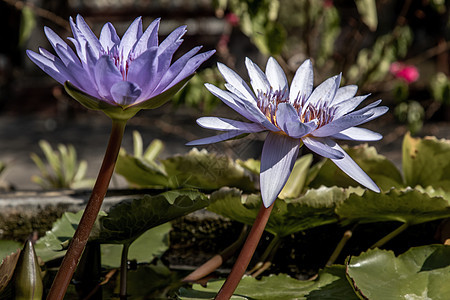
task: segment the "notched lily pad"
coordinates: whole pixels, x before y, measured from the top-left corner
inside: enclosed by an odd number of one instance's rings
[[[355,161],[377,184],[382,190],[388,190],[393,187],[399,188],[403,186],[403,180],[401,175],[393,163],[383,156],[377,153],[376,148],[365,145],[361,145],[353,148],[344,147],[344,149]],[[319,187],[320,185],[331,186],[337,185],[341,187],[358,186],[360,185],[345,174],[330,160],[326,160],[320,168],[316,176],[312,181],[310,185],[312,187]]]
[[[402,166],[406,185],[412,187],[417,185],[426,186],[432,186],[435,188],[442,188],[445,190],[450,190],[450,140],[439,140],[435,137],[427,137],[422,139],[416,138],[412,138],[410,134],[406,134],[403,141],[403,153]]]
[[[388,221],[397,221],[411,225],[430,221],[447,217],[450,217],[450,203],[441,196],[432,197],[429,193],[414,189],[407,188],[402,190],[394,189],[384,193],[375,193],[371,191],[367,191],[361,196],[354,194],[350,195],[348,199],[337,206],[336,212],[343,221],[343,225],[356,221],[362,223],[366,223]]]
[[[336,204],[342,202],[347,196],[348,191],[337,187],[321,187],[321,188],[308,190],[305,195],[295,199],[277,199],[266,227],[267,231],[273,234],[282,237],[300,231],[319,226],[332,223],[337,222],[337,216],[334,212]],[[238,189],[223,188],[211,194],[211,203],[208,207],[209,210],[228,218],[247,224],[251,225],[255,220],[261,205],[261,197],[258,195],[242,195]]]
[[[205,207],[209,204],[208,197],[204,194],[194,190],[178,190],[174,191],[170,191],[153,196],[147,195],[139,199],[132,199],[123,201],[111,208],[108,215],[99,219],[99,225],[95,228],[91,234],[91,239],[103,243],[113,243],[123,244],[130,243],[136,239],[143,233],[149,229],[170,221],[174,219]]]
[[[374,300],[397,299],[424,299],[443,300],[447,299],[450,294],[450,286],[448,283],[450,280],[450,246],[438,245],[429,245],[425,246],[412,248],[403,254],[396,257],[392,251],[381,250],[377,249],[368,251],[358,256],[350,257],[347,262],[347,275],[348,279],[362,298]]]
[[[234,294],[232,299],[258,299],[262,300],[293,299],[330,299],[347,299],[349,300],[358,299],[345,277],[345,270],[343,266],[332,266],[319,272],[319,276],[314,280],[310,280],[300,281],[283,274],[264,277],[260,280],[247,276],[242,279]],[[183,300],[202,299],[213,299],[216,294],[224,282],[224,280],[209,282],[205,288],[197,284],[193,285],[192,290],[182,289],[181,288],[179,298]]]

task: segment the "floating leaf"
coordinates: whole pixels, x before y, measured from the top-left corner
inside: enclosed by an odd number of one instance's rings
[[[71,239],[74,234],[83,213],[83,211],[80,211],[76,213],[64,213],[62,217],[55,222],[51,230],[46,232],[46,235],[38,240],[35,245],[35,250],[38,256],[45,262],[64,256],[66,251],[63,248],[62,244],[67,242]]]
[[[168,222],[148,230],[136,239],[130,246],[128,254],[128,260],[135,260],[139,263],[149,263],[156,257],[160,257],[168,248],[169,244],[168,243],[169,239],[168,235],[172,225]],[[117,268],[120,266],[120,262],[123,245],[113,244],[101,244],[102,262],[102,266],[112,268]]]
[[[338,299],[347,299],[349,300],[358,299],[345,277],[345,270],[343,266],[333,266],[320,271],[317,279],[311,280],[300,281],[283,274],[264,277],[260,280],[254,278],[246,275],[240,282],[232,298],[230,299],[253,299],[266,300],[307,299],[327,300]],[[205,288],[198,284],[193,285],[193,290],[181,289],[179,298],[183,300],[194,299],[213,299],[224,282],[224,280],[209,282]]]
[[[308,190],[306,194],[296,199],[276,200],[272,212],[265,229],[272,234],[282,237],[299,231],[331,223],[337,222],[337,217],[334,211],[336,204],[344,200],[347,196],[346,192],[342,188],[334,187],[330,188],[322,187],[321,188]],[[209,210],[226,217],[243,223],[251,225],[256,218],[261,204],[261,200],[260,196],[253,195],[247,196],[241,196],[241,192],[235,189],[224,188],[211,194],[211,203],[208,207]]]
[[[435,189],[440,187],[446,190],[450,190],[450,140],[439,140],[434,137],[427,137],[423,139],[413,138],[408,134],[406,134],[403,141],[403,158],[402,163],[405,180],[406,185],[413,187],[417,185],[425,186],[433,186]]]
[[[337,206],[336,212],[340,218],[344,219],[344,224],[356,221],[364,223],[387,221],[397,221],[412,225],[430,221],[442,218],[450,217],[450,203],[442,197],[434,197],[425,192],[408,188],[403,190],[394,189],[386,193],[376,193],[371,191],[367,191],[361,196],[354,194],[350,195],[348,199]]]
[[[345,150],[355,161],[377,184],[382,190],[388,190],[393,187],[402,187],[403,178],[393,163],[383,156],[377,153],[375,148],[363,145],[351,148],[345,148]],[[312,187],[319,187],[320,185],[331,186],[336,185],[342,187],[355,186],[359,186],[359,184],[345,174],[330,160],[326,160],[324,164],[320,168],[316,177],[312,181],[310,185]]]
[[[396,257],[392,251],[381,250],[377,249],[368,251],[358,256],[349,258],[347,264],[347,276],[363,299],[379,300],[390,299],[425,299],[442,300],[447,299],[450,294],[450,286],[448,283],[450,280],[450,247],[442,245],[430,245],[412,248],[403,254]]]
[[[165,168],[165,170],[168,175],[172,186],[181,187],[191,187],[214,190],[224,186],[232,186],[247,191],[255,191],[255,185],[251,177],[242,166],[236,163],[230,158],[226,156],[213,153],[209,153],[205,150],[199,151],[195,148],[185,155],[177,155],[161,161]]]
[[[205,207],[210,203],[207,196],[195,190],[177,190],[165,192],[154,196],[147,195],[140,199],[132,199],[123,201],[111,208],[107,216],[103,217],[99,220],[99,226],[96,227],[91,234],[91,239],[96,240],[102,243],[119,244],[124,244],[132,242],[149,229],[170,221],[174,219]]]

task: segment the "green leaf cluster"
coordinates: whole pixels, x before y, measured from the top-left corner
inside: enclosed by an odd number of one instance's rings
[[[47,161],[47,165],[36,153],[31,153],[31,158],[41,172],[40,176],[36,175],[32,177],[33,181],[45,189],[56,189],[71,188],[69,189],[86,188],[91,187],[94,183],[93,179],[86,179],[85,177],[87,169],[87,162],[83,160],[78,163],[76,151],[73,145],[67,145],[59,144],[55,151],[46,140],[40,140],[39,145]]]
[[[209,153],[205,150],[200,151],[195,148],[185,155],[177,155],[164,159],[158,159],[158,155],[162,149],[162,145],[160,141],[156,140],[151,143],[144,152],[142,145],[142,139],[139,133],[134,132],[134,155],[129,155],[124,149],[120,152],[116,167],[116,172],[124,177],[131,185],[143,188],[167,188],[171,189],[187,187],[192,188],[198,188],[204,190],[213,190],[218,189],[223,186],[230,186],[239,188],[245,191],[256,191],[256,186],[254,176],[238,163],[226,156],[213,153]]]

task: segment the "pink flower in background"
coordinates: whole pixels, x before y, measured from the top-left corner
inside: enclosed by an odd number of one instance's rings
[[[225,17],[226,21],[231,25],[234,26],[238,26],[239,24],[240,19],[239,18],[236,14],[232,13],[227,13]]]
[[[415,82],[419,77],[419,73],[417,68],[413,65],[407,65],[399,62],[395,62],[391,64],[390,69],[391,74],[392,74],[397,78],[403,79],[404,80],[409,84]]]

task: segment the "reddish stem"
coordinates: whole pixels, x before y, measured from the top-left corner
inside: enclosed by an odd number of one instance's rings
[[[250,232],[244,245],[229,275],[224,284],[215,298],[217,300],[226,300],[230,299],[237,287],[248,266],[251,259],[255,251],[271,213],[274,204],[267,208],[262,204],[259,212]]]
[[[100,209],[111,179],[120,148],[122,139],[124,132],[126,121],[118,120],[113,120],[111,132],[108,144],[102,164],[95,184],[91,195],[79,224],[63,260],[47,297],[48,300],[62,300],[64,296],[89,237],[91,231]]]

